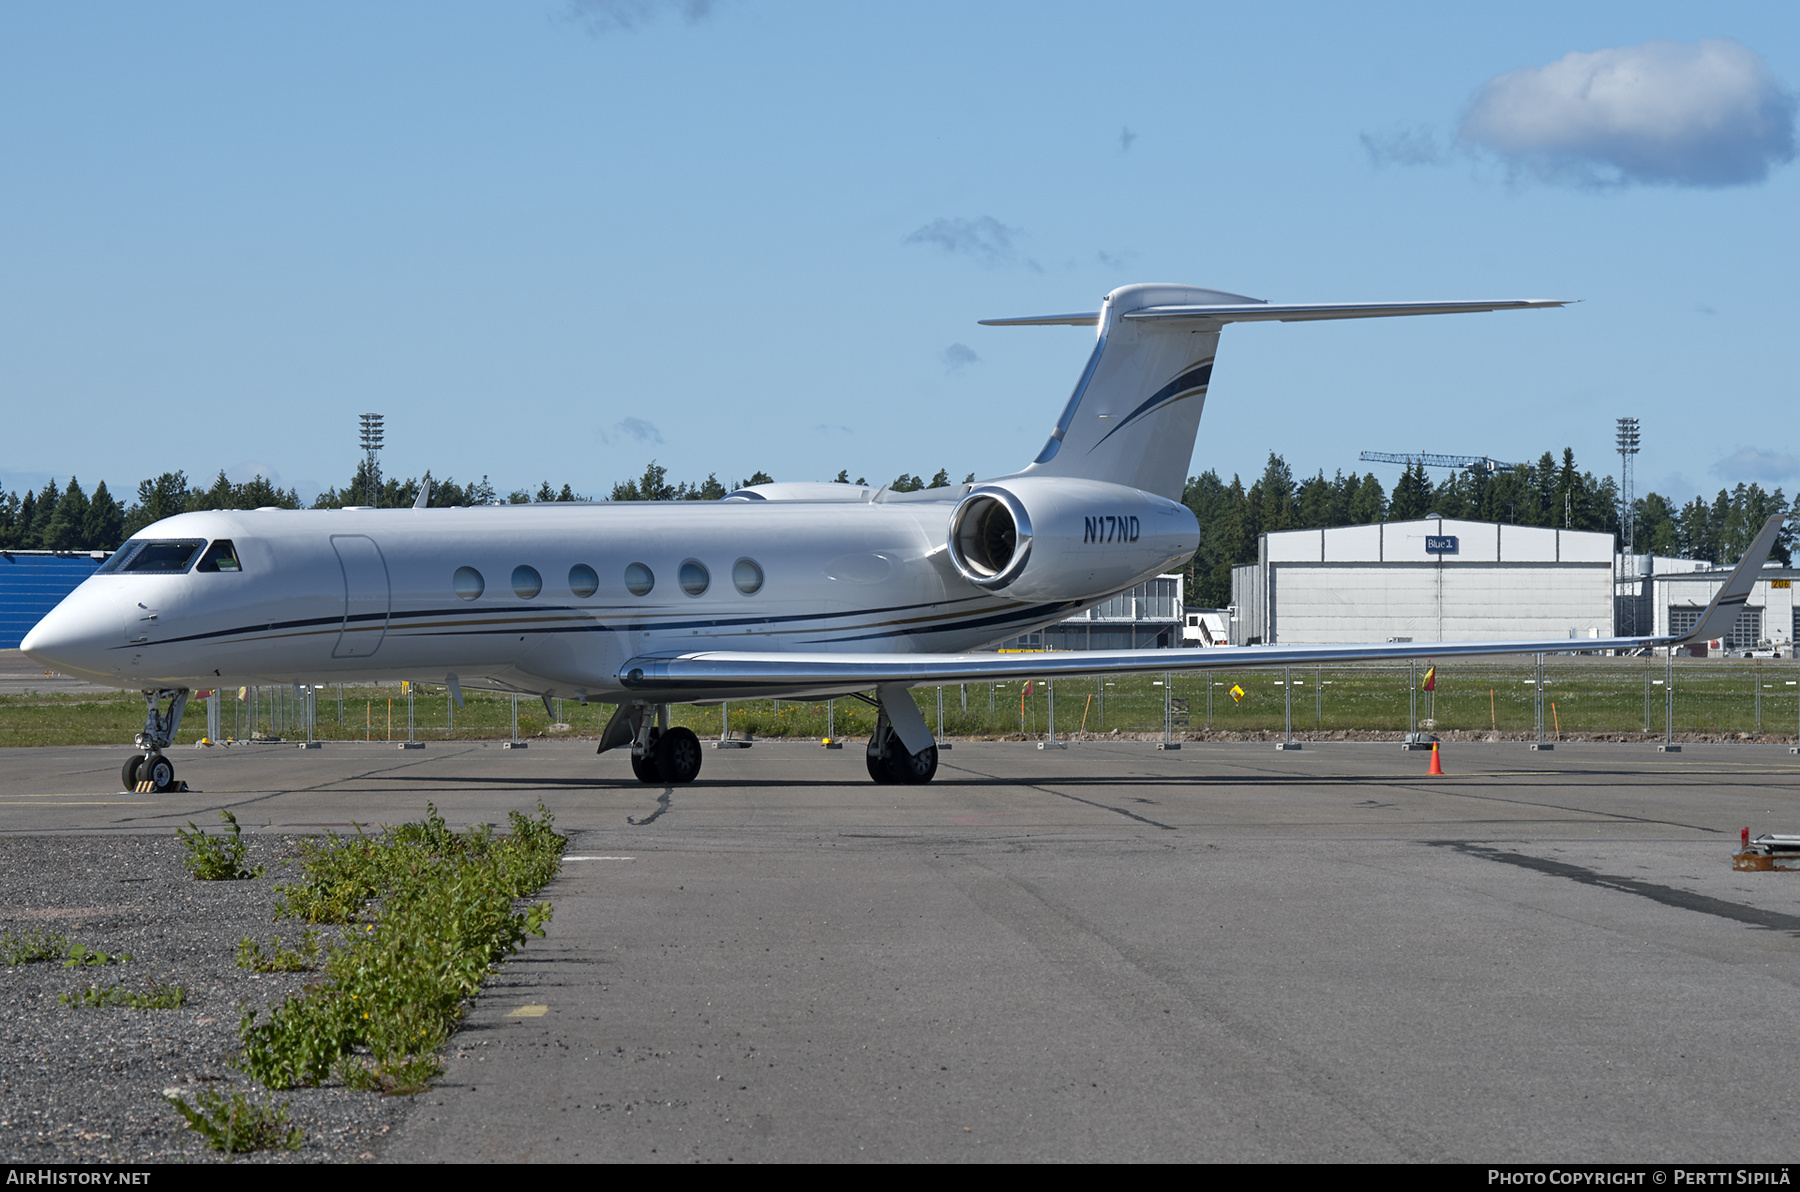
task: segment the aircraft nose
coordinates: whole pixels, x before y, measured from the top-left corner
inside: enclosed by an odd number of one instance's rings
[[[23,653],[49,668],[66,673],[103,678],[110,678],[116,670],[115,647],[121,640],[118,616],[110,612],[103,603],[72,596],[47,613],[23,638],[20,648]]]

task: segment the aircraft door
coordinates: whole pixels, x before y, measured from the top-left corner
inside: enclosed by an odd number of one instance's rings
[[[334,658],[360,658],[374,655],[384,637],[390,609],[390,580],[383,556],[372,538],[358,535],[343,535],[330,538],[342,570],[345,588],[345,609],[343,625],[333,652]]]

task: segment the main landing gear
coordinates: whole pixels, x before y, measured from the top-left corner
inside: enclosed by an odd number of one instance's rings
[[[901,687],[881,688],[879,701],[874,701],[879,709],[875,731],[868,743],[866,761],[869,776],[878,784],[923,784],[931,781],[938,767],[938,751],[935,743],[927,744],[916,752],[909,750],[890,718],[890,708],[902,717],[910,715],[915,740],[932,741],[908,689]]]
[[[668,704],[633,703],[619,705],[602,733],[596,753],[629,746],[631,769],[640,782],[673,786],[692,782],[700,771],[703,755],[699,739],[688,728],[670,727]],[[907,687],[891,684],[878,689],[878,699],[855,695],[878,709],[876,728],[866,748],[866,765],[870,777],[875,783],[917,785],[931,782],[938,768],[938,749]],[[908,739],[918,748],[908,749]]]
[[[688,728],[668,726],[668,705],[626,704],[618,707],[603,733],[597,754],[630,743],[632,772],[640,781],[651,784],[674,785],[692,782],[700,771],[703,757],[698,737]]]
[[[917,753],[907,753],[907,748],[891,730],[887,735],[887,744],[882,746],[882,735],[878,734],[869,738],[869,777],[885,786],[891,783],[906,783],[911,786],[929,782],[938,770],[938,746],[926,745]]]
[[[189,689],[156,689],[142,692],[147,708],[144,729],[134,737],[139,751],[128,758],[121,769],[122,788],[127,791],[145,789],[159,793],[168,793],[179,789],[173,764],[162,752],[171,746],[178,729],[190,694]],[[167,712],[158,709],[164,699],[168,701]]]

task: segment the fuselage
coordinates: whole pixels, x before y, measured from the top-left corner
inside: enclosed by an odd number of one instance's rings
[[[1052,599],[1021,599],[970,584],[945,556],[946,525],[960,488],[945,500],[608,503],[442,509],[195,512],[167,519],[141,532],[27,636],[25,651],[67,673],[130,689],[369,681],[402,677],[437,683],[459,674],[465,682],[547,695],[616,700],[620,667],[629,659],[714,650],[864,653],[951,652],[979,649],[1070,615],[1180,560],[1196,538],[1192,515],[1174,503],[1165,513],[1183,542],[1115,543],[1099,589]]]

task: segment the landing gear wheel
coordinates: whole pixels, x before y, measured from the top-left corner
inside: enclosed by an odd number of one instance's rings
[[[134,791],[139,781],[139,771],[145,760],[141,754],[134,754],[125,762],[121,772],[121,789],[128,792]]]
[[[631,765],[635,776],[643,783],[658,784],[662,781],[657,762],[657,747],[662,734],[662,729],[654,727],[650,729],[647,741],[647,752],[641,757],[634,751],[631,755]]]
[[[930,782],[936,772],[939,752],[934,744],[917,754],[909,753],[896,735],[889,737],[888,751],[885,757],[878,752],[876,741],[872,737],[866,757],[867,768],[871,778],[878,784],[922,784]]]
[[[897,740],[890,747],[890,764],[893,768],[899,781],[905,784],[924,784],[930,782],[934,776],[938,765],[938,751],[935,745],[928,747],[916,754],[906,752]]]
[[[169,793],[176,789],[173,763],[159,753],[145,760],[140,770],[140,781],[151,783],[157,793]]]
[[[656,745],[656,766],[662,782],[670,784],[684,784],[692,781],[700,771],[703,756],[697,736],[689,729],[677,727],[668,731]]]

